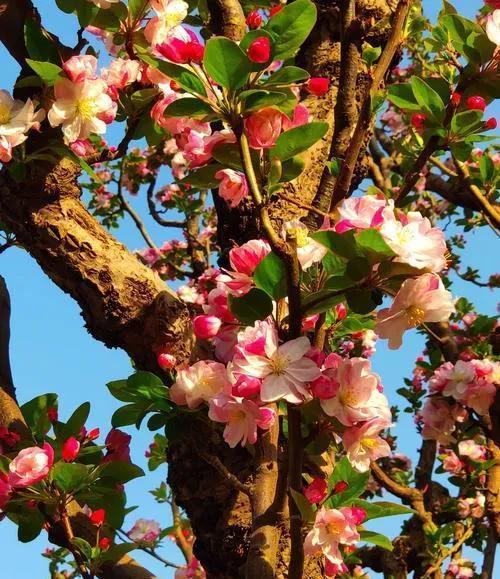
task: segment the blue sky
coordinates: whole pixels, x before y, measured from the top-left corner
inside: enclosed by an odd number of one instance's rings
[[[44,392],[58,392],[60,396],[60,415],[65,419],[82,401],[91,400],[92,410],[88,425],[106,431],[109,427],[111,414],[118,405],[105,388],[106,382],[126,377],[131,371],[128,357],[121,350],[110,350],[92,338],[85,330],[78,306],[46,277],[33,259],[21,249],[11,249],[0,256],[0,272],[5,277],[12,299],[12,332],[11,355],[14,378],[20,402],[24,402]],[[0,543],[2,547],[2,576],[6,579],[41,579],[48,576],[47,561],[39,555],[47,544],[44,536],[27,545],[17,543],[16,529],[8,520],[0,523]],[[399,351],[390,354],[381,342],[373,361],[375,369],[381,376],[391,403],[397,402],[396,389],[402,385],[402,378],[410,374],[413,362],[423,347],[422,341],[415,333],[406,337],[404,345]],[[147,491],[157,486],[165,477],[165,468],[127,485],[129,505],[139,505],[139,509],[131,515],[126,529],[130,528],[136,517],[155,518],[165,527],[170,523],[167,507],[158,506]],[[490,249],[495,238],[489,229],[483,228],[469,235],[470,243],[464,263],[480,269],[485,278],[495,271]],[[35,3],[41,12],[44,25],[69,45],[75,44],[76,22],[75,18],[58,12],[53,0]],[[489,291],[460,281],[454,287],[455,296],[465,295],[480,306],[482,312],[493,315],[496,308],[495,296]],[[415,459],[417,438],[410,418],[406,416],[393,431],[399,438],[401,451]],[[132,448],[134,461],[146,469],[145,451],[153,436],[146,430],[134,431]],[[1,46],[0,55],[3,74],[0,88],[11,89],[19,70]],[[116,236],[131,249],[143,248],[142,240],[130,222],[126,220]],[[137,558],[163,579],[171,579],[173,572],[165,569],[146,554],[137,553]],[[454,5],[465,15],[472,17],[482,4],[481,0],[455,0]],[[392,537],[399,530],[399,519],[385,521],[378,529]],[[150,220],[148,226],[157,243],[161,244],[166,238],[165,231]],[[177,549],[169,544],[161,552],[166,558],[181,562]],[[435,0],[423,0],[428,14],[436,14],[440,3]],[[146,202],[140,197],[131,201],[141,214],[146,214]]]

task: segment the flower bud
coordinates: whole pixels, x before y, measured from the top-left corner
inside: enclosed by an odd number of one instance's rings
[[[476,95],[468,98],[466,104],[468,109],[471,110],[475,110],[484,111],[486,108],[486,102],[484,98],[478,95]]]
[[[91,522],[98,527],[102,526],[105,520],[106,516],[106,514],[105,509],[97,509],[91,513],[89,517]]]
[[[330,82],[328,78],[320,77],[312,77],[308,82],[306,86],[308,91],[312,94],[316,96],[322,96],[326,94],[329,90]]]
[[[63,443],[61,455],[63,460],[67,462],[71,462],[75,460],[80,450],[80,442],[74,437],[70,437]]]
[[[493,117],[492,117],[485,122],[485,128],[488,130],[493,130],[497,128],[497,120]]]
[[[263,64],[268,62],[271,56],[271,43],[269,38],[265,36],[261,36],[252,41],[249,46],[247,50],[247,56],[251,61],[256,63]]]
[[[98,543],[101,550],[106,550],[110,547],[111,543],[111,539],[108,537],[102,537],[99,541],[99,543]]]
[[[197,338],[203,339],[207,339],[215,337],[219,331],[221,327],[222,323],[221,319],[213,315],[199,315],[194,318],[193,322],[193,326],[194,332]]]
[[[303,494],[310,503],[315,504],[319,503],[325,498],[327,491],[327,484],[324,478],[317,477],[303,490]]]
[[[421,130],[425,128],[425,123],[427,118],[425,114],[419,113],[414,113],[411,117],[411,123],[414,128],[418,130]]]
[[[251,29],[257,29],[261,26],[263,22],[263,18],[257,10],[253,10],[255,11],[250,12],[247,17],[246,19],[246,23],[250,30]]]
[[[348,483],[345,481],[339,481],[335,486],[333,490],[334,495],[335,494],[343,492],[349,487]]]
[[[157,362],[161,369],[165,371],[172,369],[176,366],[176,359],[173,355],[163,352],[157,355]]]

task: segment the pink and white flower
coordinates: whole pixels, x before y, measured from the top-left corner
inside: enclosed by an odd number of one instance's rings
[[[344,426],[353,426],[357,423],[380,417],[390,424],[392,418],[387,399],[379,390],[380,380],[378,376],[372,372],[370,361],[362,358],[343,359],[334,375],[339,385],[333,398],[326,400],[321,400],[321,406],[327,415],[336,417]]]
[[[210,400],[209,412],[208,415],[211,420],[226,424],[223,435],[224,439],[232,449],[238,444],[244,446],[247,444],[254,444],[257,440],[257,429],[267,430],[271,427],[276,417],[275,413],[273,409],[265,406],[260,407],[254,402],[250,400],[233,396],[222,392]]]
[[[487,16],[486,25],[486,32],[488,37],[492,42],[498,46],[500,46],[500,9],[495,10]]]
[[[186,368],[179,370],[177,376],[176,381],[170,389],[170,397],[173,402],[179,405],[186,405],[191,409],[197,408],[204,402],[208,402],[220,392],[224,390],[231,391],[231,385],[227,373],[226,367],[222,364],[214,361],[206,360],[202,360]]]
[[[304,545],[304,550],[306,555],[313,555],[321,551],[331,563],[342,566],[343,560],[339,547],[341,545],[354,545],[361,539],[352,517],[351,509],[345,507],[338,509],[327,509],[323,507],[317,511],[315,522],[313,528],[306,537]]]
[[[46,478],[54,461],[54,451],[51,445],[45,443],[43,447],[31,447],[21,450],[9,466],[8,482],[13,487],[27,487],[35,484]]]
[[[151,18],[145,27],[144,34],[148,42],[154,46],[164,41],[169,35],[173,31],[179,28],[182,21],[186,18],[189,8],[188,4],[182,0],[152,0],[151,5],[157,14]]]
[[[484,461],[486,457],[486,451],[485,447],[481,445],[476,443],[473,439],[461,440],[458,445],[459,455],[461,456],[465,456],[475,461]]]
[[[236,348],[237,352],[234,358],[234,373],[248,375],[262,380],[261,399],[265,402],[270,402],[282,399],[298,404],[310,396],[307,384],[319,377],[320,371],[316,364],[305,356],[310,348],[310,343],[307,337],[301,337],[279,345],[276,329],[265,322],[261,322],[252,328],[248,328],[242,335],[246,336]],[[254,332],[254,340],[250,336],[249,330]]]
[[[152,543],[157,540],[161,532],[161,528],[158,522],[154,520],[141,519],[137,520],[127,534],[129,538],[136,542],[147,543]]]
[[[218,171],[215,175],[216,178],[220,180],[219,190],[219,196],[226,201],[228,205],[232,208],[236,207],[248,194],[248,184],[244,173],[230,169],[224,169]]]
[[[388,443],[380,437],[380,432],[390,426],[390,422],[382,418],[375,418],[359,425],[348,428],[344,433],[342,439],[343,445],[346,450],[348,459],[355,470],[359,472],[367,472],[370,467],[370,462],[390,455],[391,449]]]
[[[140,62],[136,60],[118,58],[112,60],[110,66],[101,70],[101,77],[108,86],[114,87],[117,89],[122,89],[139,79],[141,66]]]
[[[71,81],[76,82],[81,82],[88,79],[96,79],[96,74],[98,62],[95,56],[91,55],[75,55],[63,63],[63,70]]]
[[[441,279],[435,274],[428,273],[416,278],[408,279],[403,283],[390,308],[383,309],[378,312],[375,330],[380,338],[389,339],[389,349],[398,349],[402,343],[402,337],[405,331],[427,322],[439,322],[446,321],[455,310],[451,293],[445,289]]]
[[[326,254],[328,250],[325,246],[317,242],[309,236],[309,230],[305,224],[298,220],[295,220],[284,223],[282,231],[282,235],[284,239],[292,235],[295,240],[297,251],[297,257],[302,269],[306,270],[314,264],[320,262]]]
[[[384,222],[384,211],[387,207],[387,201],[371,195],[366,195],[362,197],[346,199],[338,210],[339,218],[335,226],[335,230],[340,233],[344,232],[351,229],[360,229],[377,228]]]
[[[116,110],[116,106],[106,93],[108,85],[99,79],[93,80],[87,79],[82,82],[75,83],[68,79],[62,79],[57,81],[54,88],[55,100],[48,114],[48,119],[52,127],[62,125],[62,130],[67,144],[80,139],[85,139],[91,134],[102,134],[106,132],[106,124],[111,118]]]

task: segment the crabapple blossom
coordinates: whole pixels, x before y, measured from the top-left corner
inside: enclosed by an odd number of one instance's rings
[[[270,429],[275,419],[275,412],[269,407],[260,407],[254,402],[248,399],[240,398],[222,392],[209,400],[209,411],[208,415],[211,420],[226,424],[223,435],[224,439],[229,446],[233,449],[239,443],[244,447],[247,443],[254,444],[257,440],[257,428],[264,430]]]
[[[176,33],[180,27],[181,22],[186,18],[189,8],[188,4],[182,0],[154,0],[150,3],[156,14],[148,22],[144,30],[144,34],[147,41],[154,46],[165,41],[172,32]]]
[[[91,55],[75,55],[63,63],[63,70],[71,81],[77,83],[89,79],[96,79],[96,74],[98,62],[95,56]]]
[[[291,120],[286,114],[282,114],[282,130],[285,131],[304,125],[310,122],[311,118],[310,112],[304,104],[300,103],[295,106]]]
[[[212,315],[202,315],[196,316],[193,320],[193,329],[196,337],[203,339],[213,338],[219,331],[223,322],[217,317]]]
[[[199,62],[203,59],[204,48],[198,39],[196,35],[192,30],[183,28],[182,26],[179,26],[170,31],[169,35],[159,44],[156,47],[157,52],[170,61],[179,64],[185,64],[189,62]]]
[[[362,197],[346,199],[338,211],[339,219],[335,225],[335,229],[339,234],[351,229],[360,229],[377,228],[384,222],[384,215],[387,205],[386,199],[380,199],[371,195],[366,195]]]
[[[261,398],[265,403],[283,399],[297,404],[310,395],[307,384],[319,377],[320,371],[316,364],[305,356],[311,346],[307,337],[300,337],[278,346],[277,332],[273,327],[266,332],[266,338],[263,345],[263,352],[258,338],[256,343],[237,348],[237,353],[234,359],[234,373],[256,377],[262,380]],[[256,345],[258,353],[254,353]]]
[[[228,378],[226,367],[222,364],[214,361],[206,360],[202,360],[188,367],[178,371],[176,381],[170,389],[170,397],[173,402],[179,405],[186,405],[191,409],[197,408],[204,402],[209,402],[215,395],[224,390],[231,391],[231,385]]]
[[[104,462],[121,461],[130,462],[130,446],[131,436],[118,429],[111,429],[105,440],[105,445],[107,449],[107,453],[103,460]]]
[[[459,455],[461,456],[465,456],[475,461],[481,461],[485,460],[486,456],[486,450],[484,446],[477,444],[473,439],[461,440],[458,445]]]
[[[425,439],[433,439],[443,444],[447,443],[453,439],[452,434],[456,428],[455,424],[457,419],[457,406],[451,406],[443,399],[432,396],[427,398],[421,412],[423,423],[422,437]]]
[[[112,60],[110,66],[101,70],[101,77],[108,86],[112,86],[118,89],[122,89],[137,80],[139,76],[141,67],[140,63],[136,60],[118,58]]]
[[[149,543],[153,543],[159,537],[161,530],[159,523],[154,520],[141,519],[137,520],[127,534],[129,538],[136,542]]]
[[[256,239],[247,242],[230,250],[229,255],[229,259],[232,270],[227,271],[227,275],[219,275],[218,282],[225,285],[231,293],[238,295],[242,295],[248,292],[254,284],[252,276],[259,263],[272,251],[267,241]]]
[[[321,400],[321,406],[327,415],[336,417],[343,425],[350,426],[375,418],[381,418],[390,423],[391,419],[391,414],[386,397],[379,390],[380,379],[376,374],[372,373],[370,361],[362,358],[352,358],[343,360],[338,367],[335,377],[339,385],[337,390],[332,398],[325,400]]]
[[[351,465],[359,472],[368,472],[371,462],[390,455],[391,450],[389,444],[383,439],[379,435],[381,431],[390,426],[390,422],[383,418],[374,418],[357,426],[349,427],[343,434],[342,441]]]
[[[338,509],[327,509],[323,507],[317,511],[313,528],[306,537],[304,544],[304,551],[306,555],[313,555],[320,552],[332,563],[338,565],[342,565],[343,559],[339,547],[341,545],[354,545],[360,540],[360,536],[353,521],[351,509],[346,507]]]
[[[443,469],[448,473],[457,475],[463,472],[464,464],[459,458],[453,450],[447,450],[440,455],[442,462]]]
[[[459,498],[457,504],[457,509],[461,517],[465,519],[469,517],[478,518],[484,517],[485,497],[482,493],[477,492],[475,497]]]
[[[46,478],[54,461],[54,450],[50,444],[45,443],[42,448],[36,446],[22,449],[9,465],[8,483],[13,487],[27,487],[35,484]]]
[[[255,149],[270,148],[274,146],[282,130],[282,113],[276,109],[269,107],[253,113],[245,119],[244,124],[250,147]]]
[[[62,130],[67,144],[80,139],[85,139],[91,134],[102,134],[106,132],[106,121],[110,121],[114,116],[115,106],[106,92],[108,87],[105,82],[99,79],[86,79],[81,82],[74,82],[68,79],[61,79],[56,82],[54,89],[55,100],[48,114],[48,119],[52,127],[62,125]]]
[[[305,224],[298,220],[285,222],[282,229],[282,234],[283,238],[292,237],[296,240],[296,245],[297,257],[302,269],[305,270],[322,260],[328,251],[325,246],[317,242],[309,236],[309,230]]]
[[[455,309],[450,292],[445,289],[442,281],[437,275],[429,273],[415,278],[411,278],[404,281],[391,306],[383,309],[378,312],[375,331],[381,338],[389,340],[389,349],[398,349],[402,343],[402,337],[405,331],[427,322],[442,322],[448,320]]]
[[[475,576],[473,563],[471,561],[463,559],[453,559],[450,563],[446,574],[457,579],[470,579]]]
[[[248,194],[248,184],[244,173],[230,169],[223,169],[215,173],[215,177],[221,181],[218,189],[220,197],[226,201],[228,205],[232,208],[236,207]]]
[[[306,498],[310,503],[315,504],[320,503],[326,496],[327,491],[328,487],[327,483],[325,479],[321,477],[315,477],[309,485],[303,489],[303,493]]]

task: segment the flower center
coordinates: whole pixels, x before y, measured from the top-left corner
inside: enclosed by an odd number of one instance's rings
[[[277,353],[272,356],[269,363],[272,370],[272,374],[278,375],[279,376],[284,374],[289,363],[289,361],[287,357]]]
[[[9,122],[11,117],[10,111],[10,107],[0,104],[0,124],[5,124]]]
[[[421,325],[424,320],[425,314],[425,310],[419,306],[413,305],[406,308],[405,313],[408,323],[411,327],[415,327]]]
[[[94,99],[87,98],[85,99],[81,99],[77,104],[76,108],[78,113],[83,119],[88,120],[95,116],[95,103]]]
[[[350,390],[346,390],[346,391],[341,392],[339,396],[340,401],[343,406],[356,406],[358,402],[358,399],[356,395]]]
[[[341,526],[337,523],[329,523],[326,525],[326,529],[329,534],[336,535],[338,536],[341,532]]]
[[[236,409],[232,410],[228,413],[229,422],[240,422],[244,421],[246,417],[245,413],[242,410]]]
[[[376,445],[376,440],[372,438],[365,438],[361,440],[361,446],[362,446],[367,449],[373,449]]]

